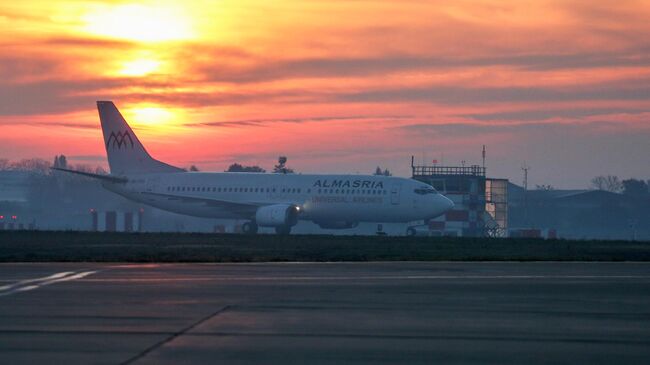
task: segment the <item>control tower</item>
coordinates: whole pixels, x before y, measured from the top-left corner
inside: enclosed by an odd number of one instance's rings
[[[507,191],[508,179],[502,179],[486,178],[486,168],[478,165],[463,166],[415,165],[412,156],[411,166],[412,170],[412,178],[429,184],[453,201],[455,205],[454,209],[441,216],[427,222],[430,234],[435,236],[496,237],[506,237],[508,229],[507,208]]]

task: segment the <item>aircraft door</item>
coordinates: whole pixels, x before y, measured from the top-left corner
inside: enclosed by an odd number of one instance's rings
[[[155,177],[147,179],[146,186],[146,191],[149,192],[156,192],[160,181],[160,178],[158,177]]]
[[[399,183],[393,183],[391,187],[390,196],[391,194],[391,204],[396,205],[400,203],[400,196],[401,184]]]

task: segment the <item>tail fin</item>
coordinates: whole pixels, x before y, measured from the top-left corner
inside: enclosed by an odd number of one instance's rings
[[[145,149],[114,104],[110,101],[98,101],[97,103],[110,170],[112,175],[123,175],[143,173],[181,172],[185,170],[164,163],[154,159],[149,155]]]

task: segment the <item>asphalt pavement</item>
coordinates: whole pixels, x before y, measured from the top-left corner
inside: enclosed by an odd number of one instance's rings
[[[0,364],[62,363],[133,364],[434,364],[650,364],[650,263],[452,263],[386,262],[376,263],[167,264],[119,264],[67,263],[0,264]]]

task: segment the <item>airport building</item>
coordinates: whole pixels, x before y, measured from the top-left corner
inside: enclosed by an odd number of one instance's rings
[[[142,208],[136,212],[126,211],[98,211],[91,208],[90,213],[92,222],[91,231],[108,232],[142,232],[143,230],[142,224],[144,211]]]
[[[487,236],[496,237],[506,237],[508,230],[508,179],[502,179],[486,178],[486,168],[477,165],[463,166],[415,165],[412,158],[412,178],[431,185],[454,202],[455,207],[442,216],[438,217],[427,222],[427,234],[435,236],[454,236],[477,237]]]

